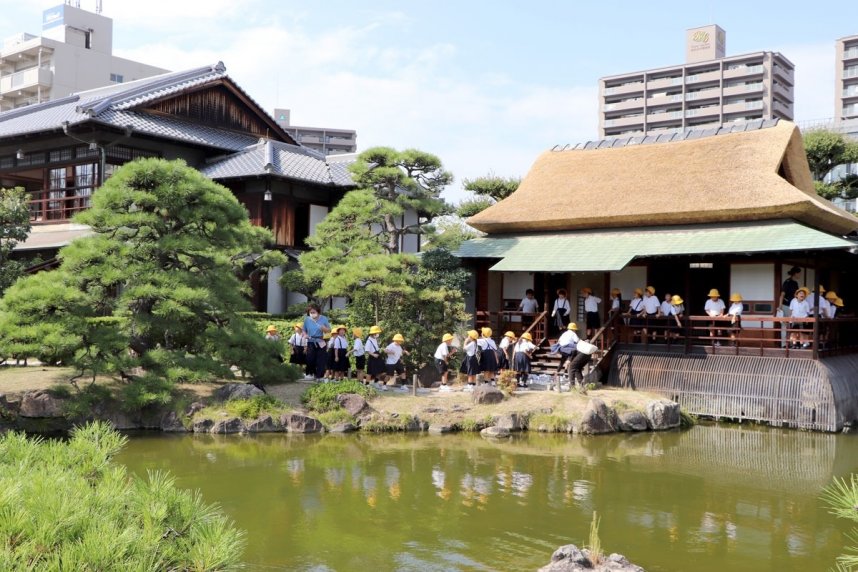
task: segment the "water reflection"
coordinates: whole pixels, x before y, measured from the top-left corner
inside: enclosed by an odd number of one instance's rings
[[[606,549],[621,551],[650,570],[682,570],[693,561],[695,570],[814,570],[827,568],[841,547],[844,524],[835,522],[820,506],[817,493],[834,476],[858,469],[858,441],[853,437],[750,428],[712,426],[673,433],[582,437],[525,435],[504,443],[489,442],[473,436],[319,436],[273,435],[254,437],[216,436],[146,436],[133,438],[120,460],[139,473],[154,467],[172,470],[181,486],[200,488],[207,499],[219,502],[251,535],[246,559],[254,565],[294,570],[533,570],[544,564],[557,544],[585,541],[593,510],[602,516],[601,536]]]

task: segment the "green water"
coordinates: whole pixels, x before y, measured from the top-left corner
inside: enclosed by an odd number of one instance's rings
[[[167,436],[160,434],[134,436],[119,460],[139,474],[151,468],[171,470],[180,486],[200,489],[208,501],[218,502],[250,536],[245,557],[250,570],[349,571],[505,571],[534,570],[548,562],[551,553],[559,544],[585,542],[593,510],[601,514],[601,540],[606,551],[619,551],[649,571],[827,570],[840,550],[848,525],[828,515],[818,500],[819,491],[834,477],[858,470],[858,436],[828,435],[755,428],[704,426],[681,432],[583,437],[526,434],[505,442],[490,442],[473,435],[307,436],[290,435],[236,436]]]

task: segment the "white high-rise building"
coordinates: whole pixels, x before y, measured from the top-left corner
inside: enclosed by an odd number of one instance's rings
[[[41,36],[21,32],[5,39],[0,50],[0,111],[67,96],[71,93],[144,78],[163,73],[167,70],[112,55],[113,19],[67,4],[44,10],[42,20]]]

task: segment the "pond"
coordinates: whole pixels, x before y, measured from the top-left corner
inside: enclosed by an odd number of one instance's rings
[[[250,570],[345,571],[505,571],[534,570],[547,563],[554,548],[565,543],[585,544],[593,511],[601,516],[600,536],[604,550],[620,552],[649,571],[827,570],[841,551],[849,525],[829,515],[818,500],[819,492],[834,477],[858,471],[858,439],[850,435],[832,435],[740,426],[701,426],[685,431],[592,437],[525,434],[497,443],[472,435],[301,435],[219,436],[144,434],[133,436],[118,460],[140,475],[148,469],[168,469],[181,487],[200,489],[207,501],[219,503],[249,535],[245,559]]]

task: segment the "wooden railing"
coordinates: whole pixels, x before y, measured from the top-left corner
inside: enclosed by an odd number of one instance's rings
[[[530,332],[536,345],[540,345],[547,337],[548,327],[548,312],[543,312],[536,314],[517,311],[476,311],[475,316],[475,325],[478,329],[484,327],[491,327],[496,336],[501,336],[507,331],[512,331],[517,337],[526,332]]]
[[[65,221],[72,218],[74,214],[90,207],[91,194],[75,194],[71,196],[65,196],[67,189],[60,190],[36,191],[30,193],[29,207],[30,211],[30,221],[34,223]]]
[[[754,315],[743,317],[742,322],[732,325],[730,316],[688,316],[681,319],[679,326],[673,317],[637,318],[625,316],[616,322],[617,341],[628,344],[640,344],[647,348],[652,346],[674,352],[690,353],[694,347],[704,347],[717,348],[718,353],[733,353],[737,355],[778,355],[810,358],[858,351],[858,318],[838,318],[832,319],[775,317]]]

